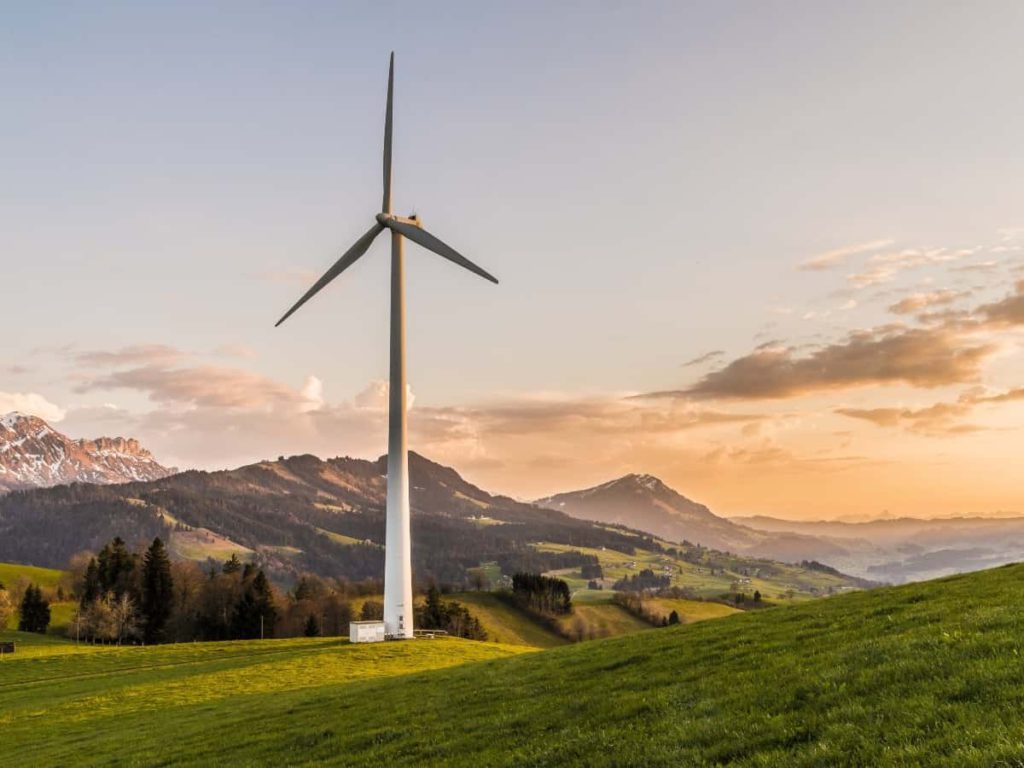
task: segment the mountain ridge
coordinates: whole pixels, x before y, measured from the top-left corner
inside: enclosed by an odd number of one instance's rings
[[[0,416],[0,493],[35,488],[42,488],[76,482],[110,484],[159,479],[175,473],[176,469],[164,467],[136,439],[120,437],[101,437],[89,439],[72,439],[57,430],[41,418],[16,411]]]
[[[536,504],[560,511],[578,519],[586,519],[644,530],[671,541],[684,541],[726,551],[789,560],[816,559],[844,554],[844,548],[827,538],[790,531],[763,531],[714,514],[706,505],[693,501],[669,486],[654,475],[632,473],[589,488],[557,494],[536,500]]]

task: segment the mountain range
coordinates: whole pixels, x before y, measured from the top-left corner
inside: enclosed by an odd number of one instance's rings
[[[13,412],[0,417],[0,492],[52,486],[76,482],[105,484],[153,480],[173,474],[175,470],[163,466],[134,439],[102,437],[95,439],[72,439],[56,430],[45,421],[34,416]]]
[[[136,540],[165,534],[179,558],[196,559],[255,553],[283,574],[308,570],[353,578],[370,578],[380,570],[386,480],[383,463],[350,458],[320,460],[310,455],[267,461],[227,471],[178,473],[158,463],[136,440],[123,438],[71,439],[37,417],[14,413],[0,418],[0,559],[61,567],[78,551],[97,548],[114,535]],[[893,519],[867,522],[791,521],[765,516],[726,519],[648,474],[631,474],[590,488],[553,495],[529,504],[488,493],[464,480],[456,471],[413,454],[410,461],[418,570],[440,580],[466,581],[468,571],[490,560],[510,568],[569,567],[572,557],[538,551],[538,542],[577,547],[710,549],[744,558],[788,562],[819,561],[858,578],[899,583],[1024,560],[1024,518]]]
[[[11,491],[0,496],[0,560],[63,568],[78,552],[95,551],[117,535],[137,547],[160,535],[177,558],[198,561],[227,559],[232,554],[256,559],[281,582],[289,582],[305,571],[350,580],[379,579],[383,569],[386,458],[374,461],[345,457],[326,460],[304,454],[218,472],[153,470],[165,476],[106,485],[86,482]],[[641,570],[640,562],[653,562],[683,585],[692,585],[711,597],[754,578],[776,595],[787,591],[806,595],[865,586],[863,581],[819,568],[785,565],[762,556],[730,554],[716,550],[732,543],[731,532],[762,542],[793,540],[793,534],[758,533],[703,512],[699,516],[700,525],[723,532],[717,538],[703,537],[696,527],[670,539],[621,523],[578,518],[561,511],[492,494],[466,481],[454,470],[412,453],[410,461],[414,572],[421,581],[470,586],[485,572],[490,579],[520,571],[542,572],[571,570],[595,564],[608,552],[627,570]],[[22,436],[10,442],[29,455],[57,438],[44,422],[19,420]],[[633,476],[622,479],[616,489],[655,487],[654,480]],[[96,474],[104,480],[124,480],[124,475]],[[35,475],[49,485],[57,474]],[[675,493],[658,482],[658,495]],[[33,465],[50,464],[44,457],[35,457]]]

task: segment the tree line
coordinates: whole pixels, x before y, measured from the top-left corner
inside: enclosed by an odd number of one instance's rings
[[[380,595],[382,584],[373,580],[358,582],[325,578],[309,573],[301,575],[290,590],[273,584],[263,568],[255,562],[244,562],[235,554],[223,562],[209,561],[204,565],[189,561],[172,561],[159,536],[145,550],[133,551],[117,536],[94,555],[86,553],[74,557],[70,566],[73,590],[79,603],[67,634],[85,641],[108,643],[154,643],[306,636],[347,636],[350,620],[382,619],[383,607],[379,600],[365,599],[356,617],[352,605],[355,598]],[[417,608],[417,627],[444,630],[453,635],[486,640],[486,632],[465,607],[454,601],[442,601],[436,588],[430,588],[425,605]]]

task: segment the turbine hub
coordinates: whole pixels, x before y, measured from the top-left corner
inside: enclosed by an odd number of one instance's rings
[[[416,213],[408,217],[403,217],[388,213],[380,213],[376,215],[376,220],[385,227],[389,226],[389,222],[396,222],[414,226],[418,228],[422,228],[422,222]]]

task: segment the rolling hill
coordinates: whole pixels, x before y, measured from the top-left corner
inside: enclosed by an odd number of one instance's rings
[[[145,648],[82,647],[35,638],[0,665],[0,720],[6,751],[27,766],[63,764],[266,765],[677,766],[682,765],[783,766],[864,765],[971,766],[1018,765],[1024,749],[1022,626],[1019,595],[1024,566],[1012,566],[930,582],[868,591],[619,638],[525,653],[522,648],[457,640],[427,640],[359,647],[326,639],[202,644]]]

